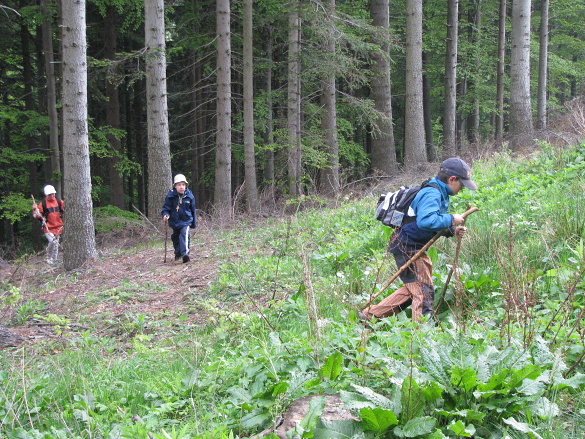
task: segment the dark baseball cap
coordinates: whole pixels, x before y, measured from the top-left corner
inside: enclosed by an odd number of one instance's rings
[[[444,161],[441,165],[440,171],[450,176],[455,176],[459,178],[462,184],[466,187],[471,190],[475,190],[479,187],[471,180],[471,175],[470,168],[462,159],[458,158],[449,158]]]

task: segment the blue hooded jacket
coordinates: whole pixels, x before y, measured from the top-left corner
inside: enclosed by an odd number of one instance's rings
[[[434,184],[438,187],[427,186],[420,190],[413,200],[410,206],[416,216],[416,220],[397,229],[394,233],[390,242],[389,251],[393,254],[413,253],[421,249],[428,241],[434,237],[436,233],[444,229],[448,229],[444,236],[449,237],[453,236],[454,227],[452,227],[453,216],[448,211],[450,202],[448,197],[454,193],[448,186],[437,178],[432,178],[428,184]],[[409,209],[409,216],[413,213]]]
[[[187,187],[183,195],[180,195],[175,188],[171,189],[167,195],[162,209],[161,216],[169,215],[168,225],[174,229],[190,226],[192,228],[196,228],[196,204],[194,196],[190,189]]]

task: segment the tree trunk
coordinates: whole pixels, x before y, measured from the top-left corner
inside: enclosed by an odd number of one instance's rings
[[[406,67],[405,90],[405,164],[411,166],[427,162],[424,133],[424,124],[422,92],[422,0],[407,0],[406,5],[407,14],[406,21]]]
[[[431,111],[431,87],[428,73],[425,74],[428,56],[424,50],[422,55],[423,67],[423,108],[424,128],[427,158],[429,162],[434,162],[438,160],[438,152],[433,140],[433,129]]]
[[[147,50],[146,57],[146,90],[148,145],[148,181],[147,216],[157,225],[160,221],[160,210],[172,181],[167,100],[165,37],[164,0],[145,0],[145,41]]]
[[[507,1],[508,0],[500,0],[498,26],[498,52],[497,75],[496,108],[496,120],[495,135],[496,145],[501,146],[503,142],[504,126],[504,100],[505,78],[505,58],[506,36]]]
[[[390,70],[389,25],[389,0],[370,0],[370,15],[373,26],[379,27],[381,36],[376,42],[380,49],[372,52],[372,79],[370,84],[372,97],[377,115],[377,119],[372,138],[372,168],[377,169],[388,175],[394,175],[397,170],[397,164],[392,115],[391,76]]]
[[[47,94],[47,106],[49,122],[49,139],[52,177],[51,180],[58,194],[62,194],[61,155],[59,141],[59,120],[57,108],[57,97],[55,73],[54,62],[52,32],[52,22],[49,5],[50,0],[41,0],[41,8],[43,13],[42,34],[42,40],[45,63],[45,67]]]
[[[216,147],[216,169],[214,203],[218,213],[231,213],[231,94],[231,69],[230,4],[229,0],[217,0],[217,124]]]
[[[288,19],[289,31],[289,38],[288,45],[289,49],[288,58],[288,91],[287,106],[288,110],[287,119],[287,125],[289,144],[288,155],[289,191],[292,196],[296,196],[302,194],[301,185],[301,142],[300,129],[301,115],[300,64],[300,0],[289,0],[290,7]]]
[[[321,104],[323,108],[322,119],[322,128],[324,137],[324,141],[327,149],[328,162],[326,167],[321,174],[320,185],[320,190],[327,195],[334,196],[338,194],[340,189],[339,170],[339,148],[337,134],[336,88],[336,81],[334,69],[330,69],[324,73],[322,84]],[[324,50],[332,60],[335,56],[336,51],[334,34],[336,29],[335,20],[335,13],[336,5],[335,0],[328,0],[326,4],[329,28],[327,32],[326,41],[324,41]]]
[[[244,64],[243,71],[244,125],[244,151],[245,173],[245,182],[246,196],[248,212],[252,213],[258,212],[260,208],[259,204],[256,173],[255,149],[254,134],[254,100],[253,91],[254,87],[253,64],[253,0],[244,0],[243,5],[243,52]]]
[[[32,88],[33,78],[31,60],[29,31],[27,27],[24,23],[21,23],[20,32],[23,78],[24,98],[25,110],[31,114],[36,111]],[[28,165],[29,171],[29,185],[30,193],[36,195],[39,187],[38,182],[36,164],[30,161]],[[27,149],[31,151],[35,150],[38,146],[32,134],[24,134]],[[33,245],[38,249],[40,242],[40,236],[39,229],[40,228],[33,226],[34,233],[33,238]],[[21,0],[20,3],[21,8],[27,5]]]
[[[478,47],[481,43],[482,15],[481,0],[475,0],[470,6],[468,13],[468,36],[470,47],[475,48],[473,51],[473,58],[470,62],[470,67],[474,69],[469,82],[469,87],[472,91],[472,100],[471,111],[469,115],[467,138],[472,144],[478,144],[480,140],[480,109],[479,94],[481,61],[478,55]]]
[[[445,68],[445,86],[443,126],[443,144],[442,159],[457,156],[456,115],[457,77],[458,28],[458,12],[459,4],[458,0],[447,0],[447,26],[446,45]]]
[[[547,76],[548,54],[548,29],[549,7],[549,0],[541,0],[541,13],[539,51],[539,68],[537,100],[537,118],[536,125],[538,129],[545,130],[547,126]]]
[[[530,24],[531,0],[515,0],[512,5],[511,55],[510,86],[510,126],[509,130],[510,146],[511,150],[518,150],[523,147],[531,146],[533,142],[533,130],[530,89]]]
[[[106,94],[106,121],[107,125],[115,129],[120,129],[120,105],[118,88],[117,83],[118,69],[115,63],[116,55],[117,37],[115,24],[116,10],[114,5],[108,5],[106,8],[106,16],[104,20],[104,56],[113,63],[106,76],[105,92]],[[108,158],[109,172],[110,204],[121,209],[125,209],[125,199],[124,184],[120,168],[118,169],[121,162],[123,153],[120,139],[109,133],[107,138],[112,150],[112,156]]]
[[[273,125],[273,116],[272,87],[273,58],[272,35],[272,29],[269,25],[267,28],[268,36],[266,39],[266,59],[267,67],[264,87],[267,98],[266,105],[266,130],[264,140],[267,146],[264,156],[265,160],[264,168],[263,172],[264,180],[268,187],[268,191],[271,199],[274,199],[275,179],[275,169],[274,167],[275,157],[273,145],[274,144]]]
[[[89,151],[87,96],[86,18],[86,6],[84,0],[63,0],[63,145],[64,167],[64,192],[67,202],[64,217],[64,266],[66,270],[71,270],[79,267],[89,260],[97,258],[93,217],[92,213],[91,182]]]

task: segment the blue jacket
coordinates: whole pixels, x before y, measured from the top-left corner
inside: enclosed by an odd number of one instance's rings
[[[169,192],[166,197],[162,209],[161,216],[169,215],[168,225],[174,229],[181,228],[185,226],[196,227],[196,204],[194,196],[190,189],[188,187],[181,197],[174,187]]]
[[[413,200],[410,206],[416,216],[416,220],[397,229],[394,233],[390,242],[389,251],[394,254],[407,253],[413,253],[419,250],[429,241],[434,237],[436,233],[444,229],[448,229],[444,236],[449,237],[453,236],[454,229],[452,226],[453,216],[448,211],[450,202],[448,197],[453,194],[449,187],[437,178],[432,178],[428,184],[436,184],[438,188],[430,186],[425,187],[419,191]],[[408,214],[412,214],[411,210]]]

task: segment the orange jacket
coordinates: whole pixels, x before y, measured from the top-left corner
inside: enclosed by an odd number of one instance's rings
[[[63,228],[63,223],[60,212],[58,200],[56,198],[53,200],[45,199],[45,203],[47,207],[47,213],[45,214],[43,206],[43,202],[37,204],[37,209],[33,209],[33,216],[37,219],[45,218],[45,225],[43,228],[43,233],[51,233],[55,235],[59,235],[62,234]],[[64,211],[64,201],[61,199],[61,206]]]

